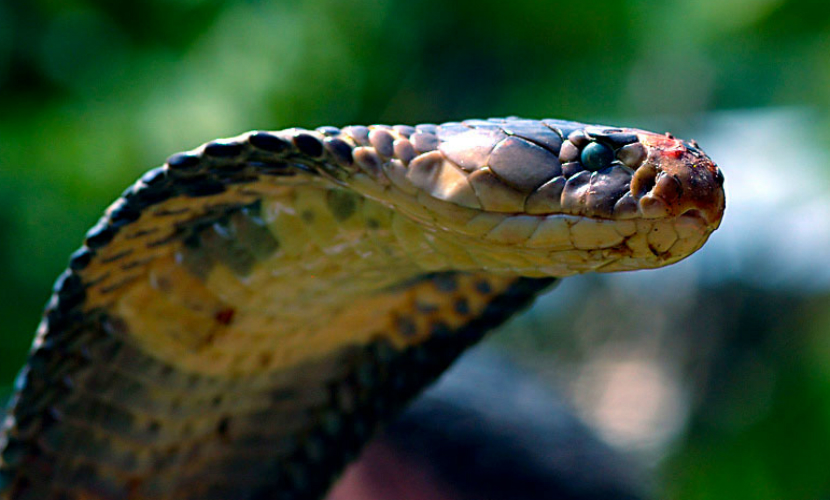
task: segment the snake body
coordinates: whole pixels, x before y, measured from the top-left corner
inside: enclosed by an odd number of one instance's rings
[[[640,130],[588,125],[568,121],[509,118],[408,126],[332,127],[251,132],[172,156],[164,166],[148,172],[109,207],[57,281],[26,364],[20,374],[0,439],[0,499],[319,499],[371,435],[463,351],[561,277],[586,272],[606,272],[658,267],[680,260],[698,249],[719,224],[724,208],[723,177],[717,166],[692,143]]]

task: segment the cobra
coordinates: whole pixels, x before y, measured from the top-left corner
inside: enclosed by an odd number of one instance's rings
[[[164,166],[148,172],[109,207],[57,281],[26,364],[20,374],[0,439],[0,499],[319,499],[377,429],[390,419],[464,350],[560,278],[578,273],[623,271],[664,266],[694,253],[719,225],[725,205],[721,170],[694,144],[641,130],[587,125],[568,121],[507,118],[409,126],[331,127],[248,133],[172,156]]]

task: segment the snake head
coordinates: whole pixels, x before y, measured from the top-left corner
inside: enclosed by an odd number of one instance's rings
[[[462,241],[465,236],[473,239],[462,243],[469,253],[480,252],[482,261],[496,255],[525,254],[531,265],[517,267],[513,257],[509,265],[490,264],[487,269],[557,276],[593,271],[612,271],[659,267],[683,259],[699,248],[719,225],[724,209],[723,176],[714,162],[695,145],[666,135],[636,129],[592,125],[560,120],[530,120],[509,118],[446,123],[419,127],[407,135],[395,130],[371,129],[363,146],[356,148],[355,161],[373,181],[355,187],[429,226],[452,233],[446,241]],[[385,154],[382,141],[371,139],[389,135]]]

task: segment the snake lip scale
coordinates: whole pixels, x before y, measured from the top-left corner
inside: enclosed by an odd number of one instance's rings
[[[0,432],[0,500],[229,499],[319,499],[377,429],[392,418],[462,352],[560,278],[579,273],[623,271],[659,267],[681,260],[700,248],[720,223],[725,206],[722,171],[695,143],[637,129],[514,117],[433,124],[254,131],[171,156],[164,165],[145,174],[108,208],[56,282]]]

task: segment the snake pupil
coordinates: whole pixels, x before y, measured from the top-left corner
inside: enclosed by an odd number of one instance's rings
[[[586,145],[581,154],[581,162],[586,169],[592,171],[597,171],[609,167],[614,159],[614,153],[610,148],[602,144],[595,142]]]

